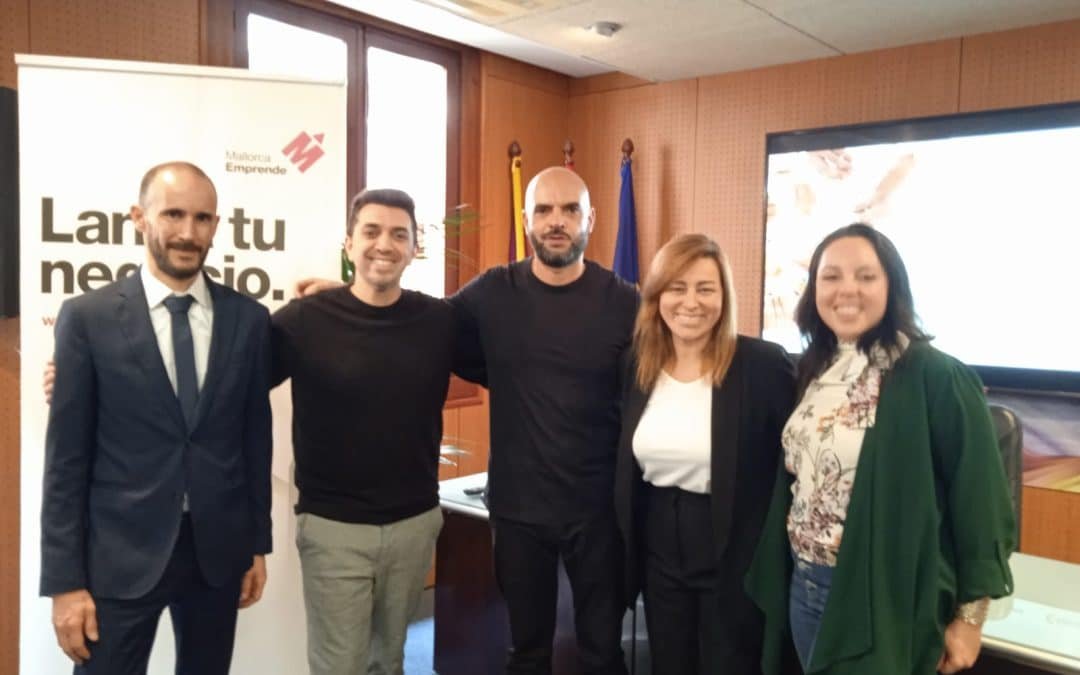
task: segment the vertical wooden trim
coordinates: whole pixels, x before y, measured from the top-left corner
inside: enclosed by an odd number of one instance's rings
[[[200,32],[199,61],[201,65],[233,67],[235,63],[235,52],[234,39],[236,3],[232,0],[200,0]]]
[[[461,80],[460,55],[455,54],[454,67],[447,70],[447,146],[446,167],[447,185],[445,214],[455,213],[458,205],[462,203],[461,192],[461,123],[462,119],[461,98]],[[444,253],[444,292],[448,295],[458,290],[459,284],[458,265],[451,265]],[[452,229],[444,228],[445,242],[445,249],[459,251],[462,242],[460,228]]]
[[[350,140],[350,158],[347,170],[347,193],[351,203],[351,197],[367,187],[366,173],[367,105],[368,96],[366,51],[371,37],[368,28],[365,24],[350,21],[355,27],[357,37],[355,51],[351,56],[348,77],[348,88],[349,108],[347,133]]]
[[[462,287],[481,271],[479,226],[481,222],[479,210],[480,198],[480,163],[481,113],[480,54],[475,50],[466,48],[461,51],[458,91],[459,111],[458,140],[458,199],[455,205],[463,205],[462,211],[475,218],[467,222],[457,231],[456,246],[458,252],[456,263],[447,265],[446,288],[448,294]],[[483,401],[480,387],[453,376],[447,398],[447,408],[480,405]],[[448,237],[447,247],[452,246]]]
[[[480,260],[479,213],[480,193],[481,123],[482,117],[480,55],[477,50],[467,49],[462,52],[460,109],[461,117],[460,139],[460,204],[466,205],[467,210],[479,217],[459,234],[459,250],[462,254],[457,267],[457,287],[461,287],[481,271]]]
[[[4,476],[4,487],[0,491],[0,597],[5,599],[0,614],[0,644],[6,645],[0,651],[0,673],[18,673],[20,612],[20,474],[21,452],[20,427],[20,360],[18,351],[20,318],[0,319],[0,476]]]

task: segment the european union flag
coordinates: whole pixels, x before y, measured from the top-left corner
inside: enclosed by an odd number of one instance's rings
[[[614,273],[631,284],[637,284],[639,280],[638,249],[636,226],[636,217],[633,192],[631,160],[628,156],[622,160],[621,171],[621,186],[619,202],[619,226],[615,248],[613,267]]]

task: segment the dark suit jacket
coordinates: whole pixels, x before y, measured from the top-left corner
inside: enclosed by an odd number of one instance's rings
[[[133,598],[146,594],[160,578],[169,559],[181,524],[183,493],[187,491],[197,559],[207,582],[217,587],[252,565],[252,555],[271,551],[270,493],[271,423],[268,394],[270,336],[268,311],[256,302],[207,279],[213,303],[213,326],[207,368],[193,428],[188,429],[158,348],[138,273],[63,303],[55,325],[56,376],[48,423],[42,513],[42,561],[40,591],[45,596],[86,587],[94,597]]]
[[[740,588],[754,552],[769,504],[778,464],[782,456],[780,435],[793,406],[795,384],[794,369],[781,348],[773,343],[738,335],[737,349],[722,385],[712,391],[711,499],[716,559],[719,578]],[[644,513],[642,471],[633,454],[632,439],[650,396],[635,385],[636,364],[631,360],[625,366],[621,433],[616,466],[615,504],[616,515],[626,548],[625,601],[632,607],[640,590],[643,554],[640,538]]]

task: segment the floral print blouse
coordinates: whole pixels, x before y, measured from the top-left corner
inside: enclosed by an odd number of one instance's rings
[[[869,355],[858,350],[854,342],[840,342],[834,362],[824,372],[810,383],[800,402],[786,423],[782,436],[786,469],[797,478],[792,486],[793,498],[787,521],[788,533],[793,552],[801,559],[821,565],[835,566],[860,451],[866,429],[873,428],[882,378],[908,343],[904,337],[900,336],[900,349],[891,354],[879,346],[872,347]]]

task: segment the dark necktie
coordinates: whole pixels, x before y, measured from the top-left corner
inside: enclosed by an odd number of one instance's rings
[[[193,425],[198,397],[198,387],[194,356],[193,340],[188,315],[188,311],[194,299],[191,295],[175,296],[166,297],[164,303],[171,315],[171,328],[176,375],[177,394],[189,431]]]

